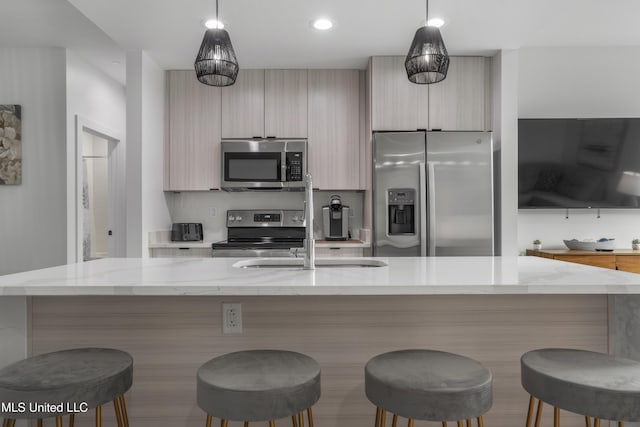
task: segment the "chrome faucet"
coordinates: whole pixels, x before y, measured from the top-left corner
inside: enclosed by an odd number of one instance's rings
[[[304,265],[304,270],[315,270],[315,242],[313,236],[313,223],[314,219],[313,200],[312,178],[310,174],[305,174],[305,189],[304,212],[305,224],[306,228],[305,232],[304,246],[305,250]]]

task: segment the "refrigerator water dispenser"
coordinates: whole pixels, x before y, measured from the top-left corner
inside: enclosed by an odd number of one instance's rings
[[[415,202],[416,198],[414,189],[388,189],[388,235],[416,235],[415,206]]]

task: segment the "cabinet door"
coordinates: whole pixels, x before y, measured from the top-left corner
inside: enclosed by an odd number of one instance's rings
[[[617,255],[616,260],[617,270],[635,273],[640,273],[640,256],[634,255],[625,256]]]
[[[264,70],[240,70],[234,85],[222,88],[222,138],[239,138],[264,137]]]
[[[202,258],[211,257],[211,248],[154,248],[150,250],[152,258],[180,258],[185,257]]]
[[[360,74],[358,70],[308,70],[308,113],[309,135],[308,139],[309,161],[309,170],[313,178],[314,187],[331,190],[360,190],[360,122],[359,118],[360,102]]]
[[[616,257],[613,255],[595,255],[591,256],[587,255],[558,255],[553,258],[557,260],[581,264],[604,268],[611,269],[616,269]]]
[[[415,130],[428,128],[428,101],[429,89],[427,85],[420,85],[412,83],[408,80],[404,64],[405,58],[397,56],[391,57],[373,57],[371,62],[372,120],[372,130]]]
[[[220,185],[220,123],[221,119],[220,104],[220,89],[202,84],[197,79],[193,70],[183,71],[168,71],[168,138],[165,153],[165,173],[169,175],[165,182],[167,186],[165,190],[172,191],[217,189]]]
[[[486,69],[484,57],[451,57],[447,77],[441,82],[431,85],[429,89],[429,123],[430,129],[454,130],[485,130],[486,124],[485,120],[486,96],[485,92],[486,84],[485,73]]]
[[[283,138],[307,138],[307,70],[265,70],[265,136]]]

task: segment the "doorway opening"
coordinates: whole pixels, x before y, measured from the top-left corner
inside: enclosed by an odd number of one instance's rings
[[[117,132],[76,115],[75,150],[75,189],[72,194],[74,199],[74,210],[73,219],[74,227],[72,251],[69,255],[73,262],[81,262],[108,257],[124,257],[126,240],[125,229],[126,218],[125,203],[126,198],[124,173],[125,169],[124,147]]]
[[[83,261],[109,257],[109,156],[109,140],[83,129],[82,134],[82,192],[81,196],[83,214],[82,218],[83,234],[82,239],[83,243],[82,250]]]

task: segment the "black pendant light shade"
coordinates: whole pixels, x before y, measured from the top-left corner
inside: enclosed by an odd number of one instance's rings
[[[234,84],[239,70],[238,62],[228,33],[225,29],[213,28],[206,31],[194,64],[197,77],[200,82],[212,86],[228,86]]]
[[[448,53],[438,28],[431,26],[423,26],[417,30],[407,56],[405,63],[406,72],[410,81],[417,84],[430,84],[439,82],[445,79],[447,74],[449,63],[449,58]]]

